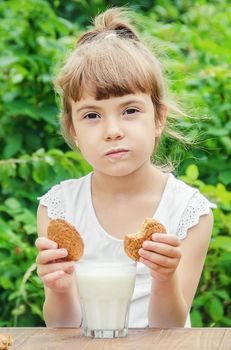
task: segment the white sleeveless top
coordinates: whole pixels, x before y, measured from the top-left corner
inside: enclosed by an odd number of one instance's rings
[[[95,259],[99,256],[118,259],[128,259],[123,248],[123,240],[114,237],[110,235],[103,229],[98,221],[92,204],[91,187],[91,178],[92,172],[87,175],[78,179],[72,179],[63,181],[59,184],[52,187],[46,194],[39,198],[41,204],[47,207],[48,211],[48,217],[51,219],[64,219],[75,227],[81,234],[85,244],[84,255],[87,258]],[[168,233],[178,236],[179,240],[187,238],[187,230],[199,222],[199,217],[209,213],[209,208],[213,208],[217,206],[210,202],[196,189],[175,178],[173,174],[169,174],[167,182],[157,209],[153,217],[158,220],[165,226]],[[143,328],[148,326],[148,309],[151,285],[151,277],[148,269],[144,264],[137,262],[137,275],[135,287],[130,308],[129,323],[129,328]],[[190,317],[188,315],[185,327],[190,327]]]

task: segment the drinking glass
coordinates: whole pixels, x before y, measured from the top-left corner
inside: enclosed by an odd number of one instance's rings
[[[126,336],[128,332],[129,308],[132,295],[134,290],[136,274],[136,263],[132,261],[119,261],[121,262],[109,261],[83,260],[76,263],[76,268],[77,284],[81,305],[83,318],[82,327],[84,335],[99,338],[113,338]]]

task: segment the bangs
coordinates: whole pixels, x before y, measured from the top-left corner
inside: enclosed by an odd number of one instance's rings
[[[72,54],[64,68],[61,75],[58,79],[58,85],[62,90],[64,98],[70,98],[76,101],[80,100],[86,94],[93,96],[96,100],[107,99],[110,97],[117,97],[138,92],[146,93],[152,95],[152,97],[159,96],[160,91],[161,71],[159,63],[150,53],[137,43],[130,43],[127,39],[124,43],[124,39],[117,38],[104,38],[93,45],[91,43],[78,47]]]

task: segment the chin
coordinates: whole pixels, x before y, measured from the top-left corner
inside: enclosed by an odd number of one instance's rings
[[[104,174],[108,176],[117,177],[125,177],[130,175],[136,171],[138,169],[136,168],[129,168],[126,166],[123,167],[111,169],[105,169],[105,168],[101,170],[100,169],[96,169],[97,172],[97,170]]]

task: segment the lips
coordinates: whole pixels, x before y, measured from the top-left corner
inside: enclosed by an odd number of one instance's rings
[[[126,150],[112,150],[114,151],[110,151],[106,153],[106,155],[110,155],[122,153],[129,152]]]
[[[114,149],[111,149],[107,151],[105,155],[112,158],[120,158],[129,153],[130,151],[130,150],[123,148],[118,148]]]

